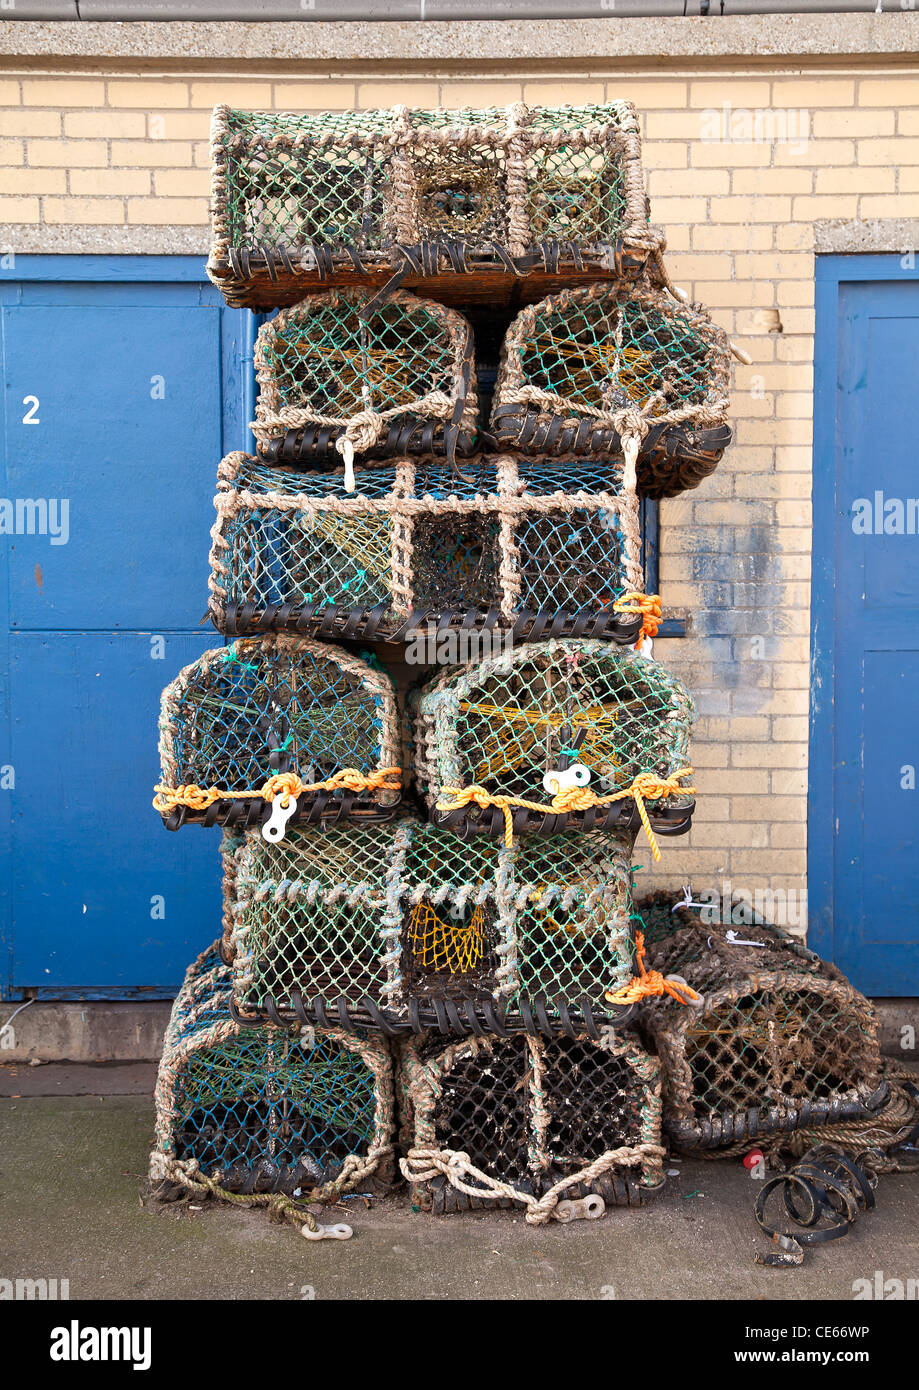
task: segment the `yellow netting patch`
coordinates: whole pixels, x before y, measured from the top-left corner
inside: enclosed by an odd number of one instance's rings
[[[483,957],[487,916],[481,906],[475,907],[467,923],[445,922],[431,905],[423,902],[412,907],[408,925],[409,937],[416,964],[427,970],[457,974],[467,973],[478,966]]]

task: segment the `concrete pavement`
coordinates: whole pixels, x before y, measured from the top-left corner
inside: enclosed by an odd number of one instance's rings
[[[684,1162],[654,1203],[639,1211],[613,1210],[601,1221],[530,1228],[521,1214],[498,1212],[439,1218],[412,1212],[404,1196],[386,1196],[368,1212],[359,1201],[346,1203],[356,1236],[348,1242],[305,1243],[291,1227],[270,1225],[263,1214],[210,1203],[198,1212],[184,1207],[150,1210],[140,1203],[154,1116],[147,1069],[123,1074],[120,1084],[87,1068],[66,1086],[88,1093],[61,1096],[53,1068],[37,1069],[24,1081],[22,1067],[3,1089],[19,1091],[19,1098],[0,1098],[0,1278],[69,1278],[71,1298],[232,1299],[605,1299],[853,1299],[853,1281],[876,1277],[919,1280],[919,1175],[881,1178],[877,1211],[864,1215],[845,1239],[810,1252],[802,1268],[773,1270],[753,1265],[754,1251],[765,1246],[751,1215],[757,1187],[738,1161]],[[113,1087],[147,1094],[102,1094]],[[52,1094],[25,1095],[27,1085]]]

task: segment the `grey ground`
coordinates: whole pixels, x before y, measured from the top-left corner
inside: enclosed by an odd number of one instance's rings
[[[488,1213],[436,1218],[412,1211],[404,1197],[387,1197],[368,1212],[360,1202],[347,1202],[348,1219],[356,1231],[352,1240],[308,1245],[292,1227],[270,1225],[261,1212],[240,1211],[211,1203],[203,1210],[143,1207],[140,1199],[153,1123],[152,1068],[140,1063],[117,1067],[0,1067],[0,1278],[68,1278],[71,1299],[177,1298],[454,1299],[851,1299],[856,1278],[919,1279],[919,1176],[882,1177],[876,1211],[863,1216],[846,1239],[809,1253],[803,1268],[775,1270],[754,1266],[753,1253],[764,1245],[751,1216],[757,1186],[738,1161],[684,1162],[653,1205],[637,1211],[613,1210],[601,1221],[531,1228],[515,1213]]]

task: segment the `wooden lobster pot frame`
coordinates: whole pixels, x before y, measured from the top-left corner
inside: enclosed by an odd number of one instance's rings
[[[269,780],[289,773],[314,790],[293,791],[298,801],[293,818],[317,823],[336,818],[387,819],[400,800],[401,756],[400,725],[393,683],[384,670],[340,648],[304,639],[271,636],[240,640],[228,647],[209,650],[183,670],[162,695],[159,744],[163,779],[154,804],[171,830],[187,823],[220,824],[238,829],[259,825],[272,815],[272,800],[278,789],[263,790]],[[351,768],[370,785],[314,786],[331,780]]]
[[[541,454],[619,455],[626,437],[634,435],[637,445],[637,487],[648,497],[671,496],[695,486],[713,471],[732,436],[727,420],[731,349],[725,334],[698,305],[688,306],[666,289],[643,281],[598,284],[567,290],[525,308],[512,323],[504,339],[490,427],[500,447]]]
[[[634,644],[641,631],[641,615],[615,608],[623,594],[643,590],[637,495],[622,486],[622,466],[607,460],[545,462],[506,455],[481,455],[463,462],[459,474],[436,457],[367,465],[357,473],[359,493],[345,494],[342,471],[320,476],[270,468],[243,453],[232,453],[220,464],[211,554],[210,614],[217,629],[231,633],[282,630],[364,641],[408,641],[422,633],[505,631],[515,642],[566,635],[599,637]]]
[[[392,1062],[386,1040],[335,1030],[303,1030],[270,1026],[242,1028],[230,1016],[231,985],[228,967],[221,963],[215,945],[191,966],[172,1009],[157,1080],[155,1140],[150,1162],[151,1190],[162,1199],[206,1178],[228,1193],[304,1192],[307,1200],[328,1200],[373,1178],[388,1180],[393,1172],[394,1095]]]
[[[641,772],[668,779],[689,764],[689,731],[695,715],[692,700],[682,683],[654,660],[602,641],[555,639],[518,646],[492,659],[449,670],[423,687],[415,702],[415,779],[433,822],[464,834],[505,835],[507,822],[499,805],[458,804],[455,792],[479,786],[491,797],[528,801],[550,808],[551,798],[542,785],[545,775],[578,763],[590,769],[590,787],[600,798],[626,789]],[[513,834],[557,835],[567,830],[639,829],[641,822],[634,798],[625,796],[609,805],[553,812],[514,805],[510,811]],[[646,803],[655,834],[674,835],[688,831],[695,803],[690,795],[673,795]]]
[[[311,114],[244,112],[217,105],[212,122],[212,247],[207,271],[230,305],[261,310],[290,304],[312,289],[356,285],[422,287],[436,299],[454,303],[509,304],[518,293],[542,295],[563,284],[640,270],[648,255],[659,256],[663,238],[648,227],[638,116],[631,103],[619,101],[606,105],[527,109],[521,102],[504,109],[448,111],[407,109]]]
[[[662,1168],[660,1077],[658,1063],[635,1040],[611,1037],[603,1044],[582,1035],[551,1039],[520,1036],[509,1038],[474,1037],[445,1046],[438,1037],[406,1038],[399,1047],[399,1087],[401,1095],[400,1165],[418,1203],[437,1214],[480,1208],[525,1206],[528,1220],[537,1225],[550,1217],[559,1202],[598,1194],[607,1205],[640,1206],[664,1184]]]
[[[366,313],[371,297],[367,291],[332,291],[307,297],[262,325],[255,346],[255,363],[260,390],[253,427],[260,455],[270,462],[316,469],[341,466],[343,452],[349,451],[359,459],[415,453],[471,454],[478,418],[472,332],[467,320],[456,311],[398,290],[371,313]]]
[[[449,1034],[490,1031],[568,1032],[584,1029],[599,1038],[599,1025],[627,1015],[604,1001],[604,991],[622,986],[632,977],[633,945],[629,919],[632,836],[586,836],[547,841],[533,839],[509,849],[483,840],[472,847],[424,822],[409,817],[387,825],[294,831],[283,844],[271,845],[250,834],[235,860],[230,939],[224,953],[232,959],[236,1017],[362,1028],[368,1024],[387,1032],[437,1030]]]
[[[779,929],[761,925],[743,928],[743,937],[763,943],[760,947],[730,945],[724,927],[701,923],[681,929],[649,949],[648,965],[664,974],[680,974],[704,999],[704,1007],[686,1007],[667,997],[647,1001],[641,1012],[641,1027],[661,1059],[664,1078],[664,1127],[681,1150],[706,1150],[752,1141],[758,1137],[866,1117],[880,1082],[881,1063],[877,1017],[873,1006],[836,970]]]

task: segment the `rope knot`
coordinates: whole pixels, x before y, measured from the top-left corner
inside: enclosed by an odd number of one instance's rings
[[[304,788],[304,785],[297,774],[290,772],[276,774],[267,780],[262,789],[262,794],[265,800],[273,802],[276,798],[280,798],[280,803],[285,809],[289,804],[291,797],[297,797]]]
[[[635,940],[638,975],[626,984],[615,991],[608,991],[603,995],[606,1001],[614,1004],[629,1005],[651,997],[667,996],[684,1006],[699,1001],[702,996],[690,986],[666,978],[658,970],[648,970],[645,964],[644,934],[637,930]]]
[[[657,635],[662,617],[662,604],[659,594],[644,594],[636,592],[628,592],[613,603],[614,611],[622,613],[638,613],[642,615],[642,624],[641,637],[635,647],[640,647],[643,637],[653,638]]]
[[[571,786],[564,789],[553,796],[551,804],[553,809],[559,812],[572,812],[585,810],[596,804],[597,800],[596,795],[586,787]]]
[[[351,417],[342,435],[336,443],[336,449],[343,454],[345,441],[349,443],[355,452],[362,452],[372,447],[379,439],[385,427],[384,416],[371,408],[366,408]]]

